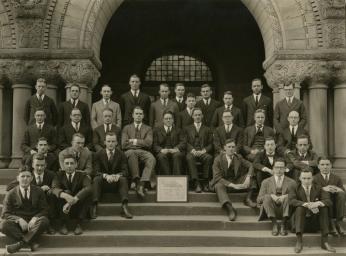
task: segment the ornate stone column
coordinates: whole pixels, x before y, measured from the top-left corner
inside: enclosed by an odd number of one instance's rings
[[[5,168],[7,167],[9,163],[8,163],[6,155],[4,155],[5,142],[5,138],[8,136],[4,131],[5,120],[4,115],[5,108],[4,97],[4,88],[5,88],[3,84],[0,84],[0,168]]]

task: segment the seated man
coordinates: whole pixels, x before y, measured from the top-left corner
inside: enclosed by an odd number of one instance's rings
[[[85,142],[85,138],[82,134],[78,133],[75,133],[72,137],[72,143],[71,141],[72,146],[65,149],[59,153],[59,160],[60,168],[63,169],[64,167],[64,155],[72,155],[75,157],[76,163],[76,170],[85,173],[91,177],[93,177],[94,171],[93,173],[92,162],[92,154],[87,147],[84,146]]]
[[[95,128],[93,132],[93,144],[96,152],[100,151],[100,150],[105,148],[105,137],[106,133],[111,132],[115,133],[117,137],[117,145],[120,145],[121,141],[121,128],[113,124],[113,110],[109,108],[105,108],[103,111],[103,124]]]
[[[332,166],[331,162],[328,158],[324,157],[320,157],[318,160],[318,167],[321,172],[314,176],[313,183],[321,187],[324,191],[329,192],[332,201],[332,205],[329,209],[329,220],[330,234],[337,235],[337,231],[343,237],[346,233],[342,226],[343,220],[345,213],[345,202],[346,196],[345,189],[342,182],[341,178],[336,175],[332,173]]]
[[[223,152],[224,142],[228,139],[232,139],[235,141],[237,148],[237,152],[238,152],[242,149],[243,145],[243,132],[242,128],[238,127],[237,125],[233,124],[233,115],[231,111],[232,110],[224,110],[223,114],[222,112],[222,117],[223,123],[222,125],[214,129],[214,133],[213,137],[214,137],[213,143],[214,143],[215,154],[217,155],[221,153],[225,153]]]
[[[61,128],[59,130],[59,141],[60,149],[63,150],[71,146],[72,136],[76,133],[84,134],[83,135],[85,139],[85,146],[86,146],[91,150],[93,145],[92,144],[92,131],[89,125],[86,124],[81,122],[82,116],[80,109],[76,108],[73,108],[70,115],[71,122],[65,125]]]
[[[298,181],[299,179],[300,174],[301,170],[308,167],[312,168],[314,174],[318,173],[317,162],[318,158],[317,154],[313,151],[309,149],[310,147],[310,140],[308,136],[304,135],[300,135],[297,139],[296,150],[292,151],[291,152],[287,154],[290,164],[292,164],[292,168],[291,172],[292,178]]]
[[[258,206],[251,199],[254,188],[252,179],[253,173],[253,169],[252,164],[248,161],[244,159],[240,155],[236,153],[236,146],[235,141],[231,139],[227,139],[224,146],[225,153],[218,155],[215,159],[213,165],[213,179],[210,184],[214,187],[219,201],[222,207],[227,210],[229,219],[231,221],[235,221],[237,216],[237,212],[232,205],[232,203],[227,193],[237,190],[248,190],[248,193],[244,203],[249,206],[254,207]]]
[[[33,252],[39,245],[36,242],[41,233],[42,233],[47,229],[49,222],[47,217],[48,211],[48,207],[44,193],[42,189],[31,184],[33,177],[32,173],[26,168],[24,168],[19,170],[17,178],[19,185],[14,188],[6,194],[3,204],[2,214],[1,216],[3,220],[1,232],[6,235],[7,240],[6,245],[6,249],[7,253],[15,253],[28,244]]]
[[[58,221],[61,227],[59,233],[63,235],[68,235],[67,223],[69,222],[73,225],[75,235],[79,235],[83,233],[81,226],[81,222],[86,218],[87,209],[89,208],[92,194],[91,183],[90,179],[85,172],[77,171],[77,162],[74,155],[63,155],[63,165],[62,171],[59,171],[53,182],[53,193],[58,199],[57,205],[59,218]]]
[[[163,123],[160,127],[156,127],[153,132],[153,149],[156,154],[156,157],[159,165],[160,175],[181,175],[182,169],[182,163],[184,155],[184,151],[186,146],[185,137],[182,131],[174,126],[173,127],[174,119],[174,115],[172,111],[167,111],[163,113]]]
[[[134,123],[126,125],[123,129],[122,134],[122,147],[128,160],[128,164],[132,179],[135,182],[136,186],[137,195],[142,198],[146,197],[145,196],[144,191],[144,187],[148,181],[149,182],[151,177],[154,172],[156,161],[154,157],[149,150],[151,149],[153,141],[153,135],[152,128],[142,123],[144,118],[144,112],[142,108],[137,106],[133,111],[133,115]],[[143,162],[145,166],[142,173],[140,177],[139,162]]]
[[[304,169],[300,174],[299,178],[301,182],[295,189],[289,191],[289,205],[293,208],[294,214],[293,216],[294,224],[292,228],[295,229],[297,240],[295,248],[295,253],[300,253],[303,248],[303,234],[306,229],[310,229],[316,232],[320,223],[321,235],[321,248],[331,252],[335,252],[335,249],[328,244],[328,223],[329,225],[328,216],[328,207],[330,207],[332,203],[330,199],[329,194],[320,187],[313,183],[313,176],[312,171],[308,169]]]
[[[276,237],[279,233],[283,236],[287,236],[287,225],[289,218],[290,214],[289,210],[288,197],[289,190],[294,190],[296,187],[296,182],[292,179],[284,175],[286,169],[285,162],[284,158],[278,158],[274,160],[273,169],[273,176],[264,180],[263,182],[257,198],[257,203],[261,206],[260,211],[260,215],[259,220],[265,219],[265,215],[271,220],[272,224],[272,235]],[[278,226],[277,219],[282,219],[281,226],[280,230]]]
[[[37,153],[37,143],[39,138],[44,137],[47,139],[49,152],[54,152],[57,147],[57,137],[56,132],[54,127],[50,125],[45,122],[45,118],[46,116],[43,108],[37,108],[34,115],[35,123],[31,125],[29,125],[25,131],[21,147],[25,157],[32,155]]]
[[[46,138],[42,137],[38,139],[38,140],[36,148],[37,148],[37,154],[38,154],[42,155],[45,159],[46,165],[46,169],[56,172],[59,170],[59,163],[57,155],[54,153],[48,152],[48,142]],[[22,160],[22,164],[30,168],[32,168],[33,156],[35,155],[25,155]]]
[[[257,153],[265,151],[264,150],[264,146],[265,138],[270,137],[274,137],[275,135],[274,130],[270,127],[264,125],[265,119],[265,111],[261,109],[257,109],[254,114],[255,124],[251,126],[246,127],[244,131],[244,143],[243,150],[247,160],[253,162]]]
[[[122,216],[131,220],[132,216],[128,209],[128,183],[127,179],[128,175],[128,171],[127,160],[125,154],[121,150],[117,148],[117,139],[115,133],[110,132],[105,135],[105,142],[106,148],[99,151],[95,154],[94,167],[96,174],[93,180],[92,189],[93,187],[93,197],[92,218],[97,218],[97,205],[101,197],[103,191],[115,192],[119,192],[121,200],[122,206],[121,216]]]
[[[208,183],[210,176],[210,172],[213,159],[211,154],[213,149],[213,145],[212,143],[213,139],[212,132],[210,128],[202,124],[203,115],[201,108],[193,108],[192,115],[194,122],[192,125],[185,127],[184,132],[186,134],[187,148],[186,160],[191,179],[195,187],[195,192],[200,193],[202,192],[202,190],[206,192],[209,191],[208,187]],[[202,164],[202,179],[201,182],[198,173],[197,166],[196,164],[199,160]]]
[[[186,108],[182,111],[177,114],[176,127],[180,129],[183,129],[193,123],[192,112],[196,104],[196,96],[192,93],[188,93],[186,99]]]

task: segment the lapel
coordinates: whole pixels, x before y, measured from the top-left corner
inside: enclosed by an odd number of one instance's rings
[[[239,170],[240,162],[237,156],[235,155],[234,154],[232,162],[233,161],[234,163],[234,171],[235,177],[238,177],[239,173],[240,175]]]
[[[302,185],[300,185],[299,190],[300,198],[301,196],[302,201],[306,202],[308,201],[306,196],[305,191]],[[311,197],[312,187],[310,193],[310,199]]]
[[[287,178],[284,176],[283,177],[282,190],[282,194],[287,194],[288,187],[288,183],[289,183]]]
[[[102,152],[101,157],[101,162],[103,163],[104,167],[107,171],[111,171],[109,169],[108,158],[106,149],[105,148]]]
[[[253,93],[250,97],[250,101],[251,105],[255,108],[257,107],[256,104]],[[261,100],[262,100],[262,96],[259,101],[259,105]]]
[[[256,132],[256,126],[254,125],[252,126],[251,127],[250,134],[250,138],[249,139],[250,145],[251,145],[254,139]]]
[[[224,175],[222,176],[226,176],[228,168],[228,164],[227,159],[225,154],[223,154],[221,160],[221,168],[224,172]]]
[[[18,205],[22,205],[21,193],[19,187],[19,185],[17,185],[15,189],[16,189],[16,200],[18,204]]]
[[[269,179],[271,180],[271,184],[270,189],[272,194],[276,194],[276,182],[274,176],[273,176]],[[283,188],[283,183],[282,186]]]

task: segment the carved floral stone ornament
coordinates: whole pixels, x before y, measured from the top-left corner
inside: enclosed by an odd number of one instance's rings
[[[10,2],[13,8],[15,18],[39,18],[43,19],[45,17],[45,13],[47,5],[47,0],[10,0]]]

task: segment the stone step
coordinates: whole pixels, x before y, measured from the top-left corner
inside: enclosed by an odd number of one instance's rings
[[[50,256],[54,255],[59,256],[59,255],[68,256],[145,256],[204,256],[208,255],[217,256],[255,256],[259,255],[264,256],[289,256],[298,255],[293,251],[293,247],[284,247],[210,247],[83,247],[65,248],[62,250],[55,248],[40,248],[33,254],[39,256]],[[310,247],[305,246],[300,255],[325,256],[330,254],[316,246]],[[337,252],[331,255],[339,256],[346,255],[346,247],[336,247]],[[22,256],[29,254],[22,249],[21,252],[15,254],[17,255]],[[0,255],[4,253],[4,249],[0,249]]]
[[[77,247],[153,247],[159,246],[162,247],[194,247],[198,246],[223,247],[225,246],[230,247],[234,246],[239,247],[289,247],[294,246],[296,239],[295,234],[290,234],[285,237],[280,236],[274,237],[269,232],[257,231],[230,230],[230,231],[221,230],[175,231],[137,230],[131,231],[128,230],[124,231],[85,231],[81,236],[76,236],[72,234],[64,236],[59,234],[53,235],[42,235],[39,242],[46,247],[58,248]],[[320,243],[320,234],[316,233],[312,234],[304,234],[304,243],[307,247],[312,246],[318,246]],[[331,245],[340,247],[345,245],[345,238],[330,238]],[[4,236],[0,237],[0,246],[4,248]]]

